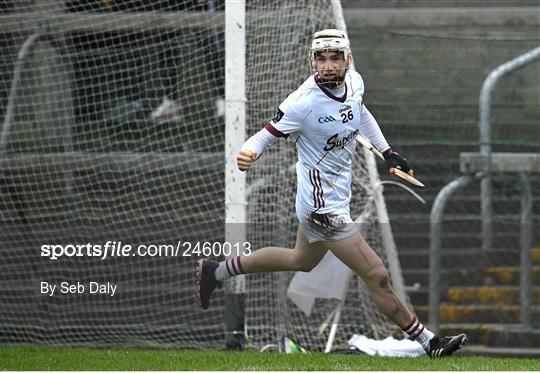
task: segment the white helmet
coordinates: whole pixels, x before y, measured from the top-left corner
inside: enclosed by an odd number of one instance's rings
[[[331,50],[337,50],[343,53],[346,60],[351,51],[349,41],[345,32],[335,29],[326,29],[317,32],[314,34],[310,51],[313,59],[316,52]]]
[[[326,29],[317,32],[314,34],[310,50],[310,64],[313,70],[313,63],[318,52],[329,51],[336,51],[342,54],[343,59],[347,62],[351,52],[350,43],[345,32],[335,29]],[[322,83],[332,88],[341,83],[349,66],[347,66],[343,75],[336,81],[323,81]],[[315,73],[318,71],[313,71]]]

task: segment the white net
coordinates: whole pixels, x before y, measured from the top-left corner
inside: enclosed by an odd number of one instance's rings
[[[2,2],[0,30],[0,110],[4,117],[0,147],[0,235],[2,242],[0,271],[0,342],[105,346],[114,345],[193,347],[221,347],[224,343],[224,292],[217,292],[210,310],[203,312],[195,305],[193,268],[198,253],[183,256],[187,243],[224,241],[224,119],[223,115],[224,73],[224,3],[218,1],[36,0]],[[307,42],[315,30],[334,25],[331,1],[260,1],[248,1],[246,35],[247,43],[248,135],[252,134],[268,121],[279,103],[308,75]],[[295,188],[293,145],[285,142],[272,147],[249,176],[249,221],[267,229],[252,229],[249,234],[254,249],[263,245],[293,247],[297,224],[293,209]],[[317,302],[315,315],[308,319],[284,296],[291,274],[249,275],[246,316],[248,341],[257,347],[274,342],[283,334],[295,338],[312,349],[322,349],[325,337],[317,335],[318,326],[337,303],[331,301]],[[371,303],[362,285],[353,280],[337,340],[342,344],[354,331],[382,337],[395,330]],[[367,205],[371,191],[363,158],[357,153],[352,214],[359,216]],[[367,239],[385,260],[379,229],[373,214],[364,227]],[[52,254],[44,256],[43,245],[63,245],[66,254],[53,261]],[[130,244],[134,255],[111,257],[111,249],[124,250]],[[101,258],[93,247],[109,242],[108,258]],[[112,287],[92,288],[91,283],[118,285],[112,297]],[[161,256],[153,256],[152,245],[163,244]],[[135,249],[146,244],[142,252]]]

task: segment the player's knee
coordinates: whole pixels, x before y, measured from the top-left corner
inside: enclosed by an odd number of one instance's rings
[[[367,284],[371,287],[376,287],[386,289],[390,287],[390,280],[388,270],[383,266],[379,266],[370,271],[366,277]]]

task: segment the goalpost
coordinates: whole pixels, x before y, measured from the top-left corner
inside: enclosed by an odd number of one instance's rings
[[[245,173],[239,171],[236,165],[236,156],[244,141],[246,125],[246,96],[245,92],[246,80],[245,57],[246,53],[245,32],[245,0],[227,3],[225,11],[225,170],[225,242],[247,242],[246,231],[246,180]],[[246,282],[245,275],[241,275],[231,278],[225,285],[226,293],[226,348],[237,349],[243,349],[245,342],[245,300]],[[234,252],[228,258],[235,257]]]
[[[237,179],[229,183],[226,175],[234,169],[232,154],[245,137],[259,130],[270,119],[280,102],[309,75],[307,46],[315,30],[336,26],[332,0],[247,1],[245,17],[245,94],[239,82],[230,85],[224,70],[241,73],[241,64],[227,65],[226,53],[241,53],[225,42],[225,10],[218,0],[188,7],[185,2],[155,3],[143,1],[118,2],[37,0],[32,2],[8,2],[0,21],[0,111],[4,123],[0,161],[0,237],[3,243],[0,265],[0,343],[28,343],[95,346],[114,345],[211,348],[223,347],[224,334],[238,336],[238,327],[226,330],[226,305],[229,293],[239,294],[237,305],[245,302],[245,328],[248,345],[260,347],[278,340],[286,334],[311,350],[323,350],[327,338],[316,331],[337,303],[322,299],[309,319],[285,297],[291,273],[260,274],[237,280],[237,288],[217,292],[209,310],[201,311],[194,302],[194,262],[201,257],[237,254],[222,250],[228,234],[226,228],[242,226],[252,250],[269,245],[293,247],[297,224],[294,212],[295,176],[295,146],[286,141],[276,144],[246,177],[245,191]],[[361,225],[367,240],[396,274],[386,247],[388,223],[377,214],[384,211],[370,153],[356,152],[351,214],[366,217]],[[342,345],[353,332],[381,338],[394,332],[394,325],[377,311],[360,281],[352,281],[335,342]],[[42,245],[57,245],[63,249],[88,243],[95,246],[110,243],[118,253],[131,245],[130,255],[99,257],[67,251],[55,259],[43,254]],[[118,286],[114,295],[89,293],[90,282]],[[82,293],[61,292],[61,283],[85,287]],[[42,283],[57,287],[55,292],[42,292]],[[245,130],[241,129],[242,103],[245,107]],[[24,44],[27,56],[18,57]]]

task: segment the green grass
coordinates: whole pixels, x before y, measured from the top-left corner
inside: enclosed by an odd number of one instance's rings
[[[308,355],[249,352],[229,352],[210,350],[167,350],[122,348],[100,349],[52,347],[3,346],[0,350],[0,370],[127,370],[131,371],[144,370],[227,370],[231,371],[242,370],[293,370],[297,371],[314,370],[391,370],[395,371],[404,370],[470,370],[503,370],[507,371],[528,370],[540,370],[540,359],[517,359],[459,356],[441,359],[417,358],[388,358],[361,356],[328,355],[320,353],[313,353]]]

